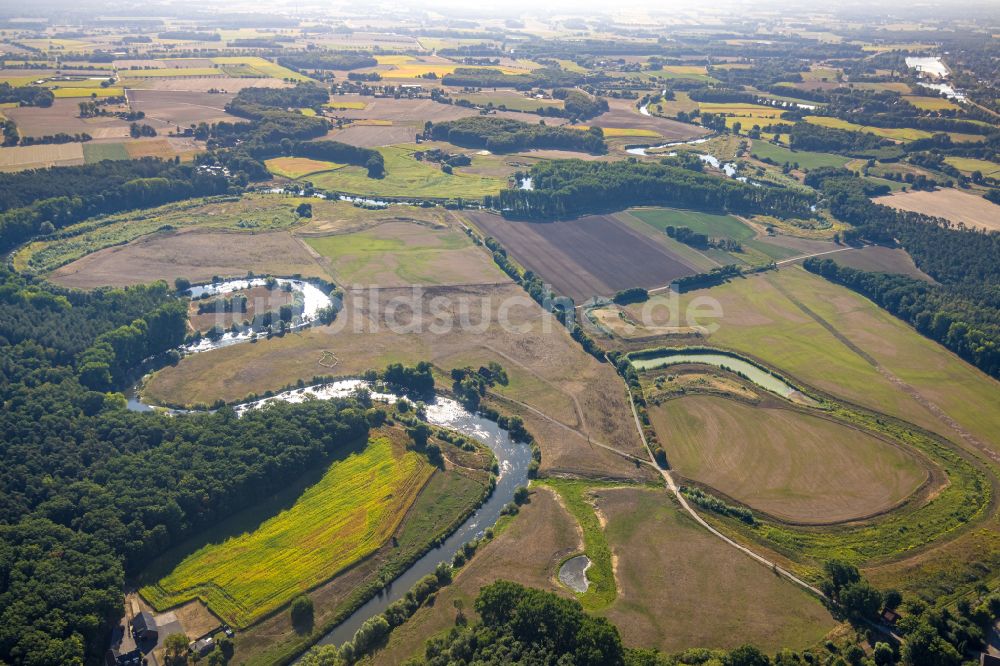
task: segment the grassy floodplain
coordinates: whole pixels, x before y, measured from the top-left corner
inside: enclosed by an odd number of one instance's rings
[[[797,164],[802,168],[811,170],[822,167],[843,167],[850,159],[842,156],[826,153],[806,151],[797,151],[765,141],[757,140],[752,143],[751,155],[759,159],[767,158],[779,165],[786,163]]]
[[[458,169],[451,174],[446,174],[435,164],[416,160],[413,156],[417,146],[401,145],[378,148],[385,160],[386,176],[380,179],[369,178],[364,167],[349,166],[333,171],[313,175],[310,179],[316,186],[333,191],[368,196],[450,198],[480,198],[488,194],[495,194],[507,185],[505,179],[467,174]]]
[[[164,609],[197,597],[228,622],[243,627],[289,602],[294,596],[330,578],[345,567],[371,554],[392,535],[434,470],[420,454],[406,450],[401,438],[382,433],[373,435],[366,448],[332,464],[320,481],[308,489],[291,508],[262,522],[257,529],[219,543],[208,544],[183,560],[173,571],[157,583],[142,588],[141,593],[155,607]]]
[[[299,221],[294,211],[297,204],[313,200],[263,195],[248,195],[243,197],[218,197],[197,199],[174,203],[147,210],[100,217],[67,227],[47,239],[32,242],[17,252],[13,260],[16,268],[21,271],[48,272],[101,249],[124,244],[157,231],[195,227],[253,232],[286,229]]]

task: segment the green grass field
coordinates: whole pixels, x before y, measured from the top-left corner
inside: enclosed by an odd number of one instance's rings
[[[457,95],[455,99],[463,99],[482,106],[492,103],[494,107],[502,106],[508,109],[517,111],[532,112],[541,107],[554,107],[562,109],[564,105],[563,100],[553,99],[538,99],[514,93],[508,94],[497,93],[493,94],[485,93],[470,93]]]
[[[804,120],[813,124],[825,127],[850,131],[871,133],[877,136],[890,139],[896,141],[907,142],[931,137],[933,133],[913,128],[887,128],[863,126],[838,118],[822,116],[805,116]]]
[[[754,237],[754,231],[734,217],[727,215],[721,215],[688,210],[664,208],[638,208],[630,210],[631,214],[646,223],[662,231],[668,226],[685,226],[699,233],[704,233],[712,237],[723,237],[741,241],[749,239]]]
[[[831,333],[830,327],[923,394],[984,442],[1000,443],[1000,425],[995,417],[1000,401],[998,383],[863,297],[797,267],[786,267],[775,273],[740,279],[707,291],[700,290],[681,296],[681,312],[695,296],[709,295],[718,301],[724,315],[714,322],[720,326],[707,343],[745,353],[768,363],[791,377],[860,405],[865,405],[951,437],[958,435]],[[828,329],[803,312],[786,294],[791,295],[828,323]]]
[[[386,176],[380,179],[368,178],[366,168],[350,166],[336,171],[314,175],[310,179],[315,186],[333,191],[374,197],[383,196],[442,198],[480,198],[488,194],[496,194],[506,186],[506,179],[463,174],[460,168],[455,170],[453,174],[445,174],[436,164],[418,161],[411,156],[417,148],[408,146],[390,146],[377,149],[383,154],[385,160]]]
[[[288,79],[299,82],[311,81],[311,78],[293,71],[261,57],[253,56],[224,56],[212,58],[213,63],[226,67],[243,66],[241,76],[252,75],[251,71],[259,76],[282,79]]]
[[[755,140],[750,153],[758,159],[768,158],[780,166],[786,163],[797,164],[802,168],[811,170],[821,167],[843,167],[850,159],[846,157],[825,153],[806,151],[793,151],[787,148],[773,144],[767,141]]]
[[[95,163],[104,160],[125,160],[131,159],[123,143],[111,143],[97,144],[89,142],[83,144],[83,150],[86,163]]]
[[[950,156],[943,158],[945,162],[959,170],[970,174],[976,171],[980,171],[985,176],[990,176],[995,177],[1000,171],[1000,165],[994,162],[972,158]]]
[[[141,595],[157,609],[165,609],[196,597],[202,599],[215,613],[235,626],[244,627],[287,603],[298,594],[334,576],[338,571],[370,554],[388,540],[434,470],[421,455],[405,449],[404,443],[382,435],[373,437],[366,448],[332,464],[321,480],[306,490],[291,508],[262,522],[255,530],[200,549],[182,561],[173,571],[156,584],[142,588]]]
[[[53,94],[56,98],[88,98],[92,97],[101,98],[122,96],[124,92],[122,87],[108,87],[104,88],[82,87],[60,87],[52,90]]]
[[[612,561],[612,552],[593,506],[588,498],[588,490],[597,485],[593,482],[558,479],[547,479],[544,483],[558,492],[566,508],[578,522],[583,532],[585,553],[591,561],[591,565],[587,570],[586,575],[590,584],[586,593],[576,595],[584,608],[590,611],[602,610],[615,601],[617,594]]]
[[[467,235],[455,228],[435,229],[404,223],[388,223],[360,232],[305,239],[312,248],[331,261],[331,269],[340,282],[347,284],[378,284],[383,286],[409,284],[450,284],[502,281],[503,276],[491,261],[482,253],[475,249]]]

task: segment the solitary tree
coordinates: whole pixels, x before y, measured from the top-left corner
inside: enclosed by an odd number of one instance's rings
[[[312,599],[304,594],[295,598],[291,604],[290,613],[293,626],[299,631],[309,631],[312,627],[314,616],[314,608]]]

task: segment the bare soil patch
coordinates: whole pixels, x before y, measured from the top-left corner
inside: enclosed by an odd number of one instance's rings
[[[373,147],[384,146],[402,143],[408,143],[413,141],[417,130],[411,125],[356,125],[348,125],[344,130],[335,130],[328,133],[323,139],[330,139],[356,146],[365,147]]]
[[[5,109],[3,113],[16,123],[20,134],[24,136],[39,136],[50,135],[62,132],[69,134],[86,133],[96,139],[125,138],[129,136],[130,123],[116,118],[93,118],[83,119],[79,118],[79,99],[56,99],[50,107],[24,107]]]
[[[958,226],[995,231],[1000,230],[1000,207],[979,196],[974,195],[952,188],[945,188],[934,191],[918,191],[900,192],[873,199],[877,203],[887,205],[895,208],[943,218]]]
[[[597,508],[608,518],[605,533],[617,561],[616,578],[620,596],[605,614],[620,630],[625,644],[632,647],[655,647],[667,653],[692,647],[731,648],[748,642],[769,653],[782,648],[802,649],[816,643],[837,624],[816,599],[701,528],[678,510],[663,490],[614,488],[595,490]]]
[[[571,297],[580,302],[594,296],[610,296],[620,290],[633,287],[661,287],[679,277],[696,273],[689,265],[664,247],[633,230],[613,215],[593,215],[565,221],[537,222],[508,220],[492,213],[472,212],[467,214],[473,223],[489,235],[498,239],[519,263],[535,272],[552,285],[557,292]]]
[[[100,286],[123,286],[151,282],[162,279],[171,282],[178,277],[185,277],[193,281],[205,281],[215,275],[228,276],[245,276],[248,271],[286,275],[297,273],[312,276],[328,277],[303,244],[287,232],[251,233],[200,232],[192,230],[178,233],[156,234],[143,237],[125,245],[103,249],[57,269],[49,276],[52,281],[65,286],[89,289]]]
[[[213,93],[189,91],[155,90],[129,90],[128,95],[134,109],[145,112],[147,120],[158,121],[157,127],[164,126],[179,127],[184,130],[192,124],[204,122],[209,124],[225,120],[230,122],[238,120],[224,111],[224,107],[233,98],[234,94]]]

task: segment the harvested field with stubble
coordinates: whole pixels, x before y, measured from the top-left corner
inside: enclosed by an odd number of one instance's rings
[[[505,219],[499,215],[483,212],[469,212],[466,217],[484,233],[499,240],[517,262],[539,275],[559,293],[580,302],[595,296],[611,296],[619,290],[635,287],[661,287],[682,276],[697,272],[687,262],[650,238],[639,233],[613,215],[593,215],[565,221],[535,222]]]
[[[123,139],[129,137],[129,122],[113,117],[79,118],[79,99],[56,99],[50,107],[18,107],[4,110],[4,114],[16,123],[20,134],[24,136],[37,136],[52,135],[61,132],[69,134],[87,133],[94,139]]]
[[[211,90],[220,90],[225,93],[234,95],[244,88],[253,87],[282,88],[291,87],[293,84],[278,78],[236,78],[221,76],[209,77],[167,77],[139,79],[130,80],[128,89],[130,97],[135,91],[163,91],[197,93],[207,93]]]
[[[838,264],[867,271],[895,273],[930,282],[935,281],[916,266],[911,256],[903,248],[893,248],[874,245],[832,254],[828,257]]]
[[[330,278],[326,272],[303,244],[288,232],[257,233],[185,231],[146,236],[125,245],[103,249],[57,269],[49,277],[53,282],[66,286],[87,289],[103,286],[123,286],[165,280],[171,283],[176,277],[185,277],[195,282],[209,280],[215,275],[228,276],[245,276],[247,272],[281,275],[301,274],[307,276]]]
[[[646,474],[630,462],[590,442],[604,444],[640,457],[645,453],[634,426],[624,387],[612,366],[587,355],[562,326],[514,284],[492,286],[377,289],[349,290],[345,295],[345,307],[333,324],[253,344],[242,344],[184,358],[179,364],[159,370],[146,383],[142,396],[157,404],[210,404],[217,399],[232,401],[331,372],[320,363],[327,351],[338,356],[337,375],[350,376],[394,362],[411,364],[427,359],[445,372],[455,367],[478,366],[495,360],[503,365],[511,381],[501,394],[537,416],[551,426],[546,436],[537,435],[543,454],[541,471],[576,472],[599,477],[646,478]]]
[[[351,145],[362,147],[378,147],[410,142],[414,140],[416,134],[420,129],[408,124],[390,125],[374,125],[352,124],[341,130],[334,130],[327,134],[324,139],[334,140]]]
[[[510,580],[528,586],[544,589],[569,597],[573,594],[556,580],[559,563],[567,557],[582,551],[582,534],[578,524],[562,505],[557,493],[550,488],[535,485],[532,489],[530,502],[522,507],[516,518],[492,541],[480,549],[466,566],[459,570],[453,582],[439,592],[435,604],[421,607],[405,624],[394,630],[385,646],[374,653],[371,664],[391,666],[405,662],[409,657],[423,654],[424,644],[428,638],[453,626],[456,612],[454,602],[461,601],[466,615],[471,623],[475,621],[474,601],[482,587],[499,579]],[[542,533],[546,538],[537,538]]]
[[[991,231],[1000,231],[1000,206],[992,203],[982,197],[967,193],[954,188],[946,188],[933,191],[918,191],[900,192],[873,199],[877,203],[902,210],[915,212],[946,219],[956,225],[963,225],[969,228]]]
[[[602,613],[619,628],[625,645],[632,647],[655,647],[667,653],[694,647],[731,648],[748,642],[770,654],[782,648],[802,649],[817,643],[837,624],[818,600],[704,530],[680,510],[663,490],[635,488],[594,489],[597,508],[603,519],[605,535],[613,551],[618,597],[610,609]]]
[[[650,417],[663,443],[672,467],[685,477],[707,485],[744,504],[782,520],[808,524],[836,523],[866,517],[890,509],[914,493],[927,480],[927,473],[915,457],[901,449],[860,430],[824,418],[777,406],[753,406],[715,396],[704,395],[676,398],[650,408]]]
[[[56,166],[69,166],[83,164],[85,160],[82,144],[78,143],[68,143],[64,144],[45,144],[29,146],[17,146],[0,148],[0,171],[16,171],[51,167]]]
[[[221,121],[235,122],[239,120],[225,112],[224,107],[236,95],[232,94],[189,91],[152,90],[130,90],[127,94],[133,108],[146,113],[146,120],[156,121],[153,126],[174,129],[177,125],[184,129],[193,124],[204,122],[211,124]],[[226,86],[216,79],[217,86],[222,87]]]

